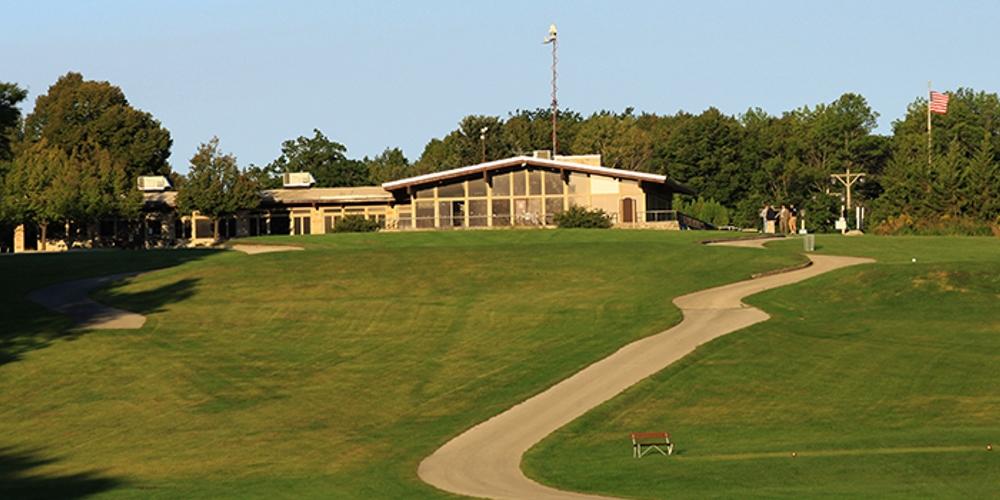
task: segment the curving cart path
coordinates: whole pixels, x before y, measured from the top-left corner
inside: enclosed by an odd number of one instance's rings
[[[102,277],[90,278],[55,284],[29,293],[28,298],[32,301],[52,310],[69,316],[75,324],[75,329],[137,329],[142,327],[146,320],[146,316],[100,304],[87,297],[91,291],[119,280],[136,276],[141,273],[122,273]]]
[[[95,289],[120,280],[137,276],[140,272],[131,272],[58,283],[30,292],[27,297],[32,301],[53,311],[67,315],[75,324],[75,330],[94,329],[139,329],[145,324],[146,317],[140,314],[104,305],[89,298],[89,293]],[[277,252],[303,250],[302,247],[283,245],[237,244],[232,246],[233,249],[250,255]]]
[[[607,498],[564,491],[542,485],[526,477],[520,469],[522,454],[545,437],[593,408],[690,353],[699,345],[726,334],[766,320],[770,317],[762,310],[742,304],[741,299],[762,291],[798,282],[840,268],[874,261],[870,259],[809,254],[811,266],[726,285],[681,296],[673,300],[684,314],[681,323],[661,333],[636,341],[540,393],[496,416],[471,428],[448,442],[420,463],[417,474],[423,481],[448,492],[475,497],[531,499],[564,499]],[[712,244],[742,247],[763,248],[766,238]]]

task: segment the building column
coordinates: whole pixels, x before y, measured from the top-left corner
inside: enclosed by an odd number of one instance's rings
[[[14,230],[13,249],[14,253],[21,253],[25,251],[25,229],[24,224],[19,224]]]

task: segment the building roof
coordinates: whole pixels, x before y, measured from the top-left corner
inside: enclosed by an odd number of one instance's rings
[[[177,191],[162,191],[158,192],[142,192],[144,205],[151,208],[158,207],[167,207],[172,208],[176,207],[176,203]]]
[[[517,156],[443,171],[426,174],[384,183],[380,186],[389,191],[466,176],[498,169],[516,166],[532,166],[559,169],[617,178],[634,180],[656,184],[661,184],[671,187],[674,191],[694,195],[694,191],[690,188],[667,178],[666,176],[636,171],[589,165],[569,161],[544,159],[526,156]]]
[[[392,194],[378,186],[364,186],[360,187],[315,188],[295,189],[278,189],[266,190],[261,193],[264,203],[295,204],[343,202],[388,202],[393,200]]]

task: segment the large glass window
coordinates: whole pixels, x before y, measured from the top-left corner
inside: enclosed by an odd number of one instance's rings
[[[198,218],[196,221],[196,230],[198,238],[209,238],[214,236],[214,226],[212,221],[208,219],[202,218]]]
[[[549,225],[554,224],[554,215],[563,212],[563,199],[560,197],[547,197],[545,203],[546,214],[545,215],[545,223]]]
[[[523,196],[526,194],[526,190],[525,171],[516,171],[511,173],[511,181],[513,194],[516,196]]]
[[[564,190],[564,185],[561,174],[558,172],[548,171],[544,171],[544,178],[545,192],[547,195],[558,194],[563,194]]]
[[[468,197],[485,197],[487,194],[486,180],[482,178],[476,178],[468,180]]]
[[[465,196],[464,182],[458,181],[450,184],[439,186],[438,193],[439,198],[460,198]]]
[[[400,229],[409,229],[413,227],[412,222],[412,214],[409,208],[404,209],[400,208],[398,213],[397,228]]]
[[[293,216],[294,222],[294,234],[301,235],[307,235],[311,234],[311,217],[305,216]]]
[[[536,198],[528,199],[528,205],[527,222],[531,225],[540,225],[542,222],[542,199]]]
[[[414,193],[414,197],[420,199],[430,199],[434,198],[434,187],[431,187],[418,190]]]
[[[528,199],[515,199],[513,205],[514,225],[524,225],[528,223]]]
[[[510,215],[510,211],[511,205],[509,200],[505,199],[492,199],[493,223],[494,226],[505,226],[510,225],[511,220]]]
[[[511,193],[511,173],[504,173],[495,176],[492,178],[493,188],[493,196],[509,196]]]
[[[438,203],[438,208],[439,228],[444,229],[453,227],[452,212],[453,206],[453,202],[449,201],[442,201]]]
[[[468,205],[469,221],[469,227],[483,227],[487,226],[488,215],[487,213],[488,203],[486,199],[478,200],[470,200]]]
[[[415,226],[418,228],[431,228],[435,227],[434,221],[435,213],[433,202],[415,202],[416,208]]]
[[[529,184],[529,195],[542,195],[542,171],[533,170],[528,172]]]

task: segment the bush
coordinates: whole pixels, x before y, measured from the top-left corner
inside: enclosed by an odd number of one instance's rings
[[[588,210],[586,208],[574,205],[567,210],[554,216],[554,221],[559,228],[610,228],[612,224],[611,218],[601,209]]]
[[[944,216],[932,218],[913,218],[906,214],[891,216],[874,226],[875,233],[882,235],[917,235],[940,236],[984,236],[995,235],[1000,236],[1000,224],[994,224],[968,217],[954,217]]]
[[[686,201],[678,195],[674,199],[674,207],[677,211],[685,214],[718,227],[728,225],[731,220],[729,209],[712,199],[706,200],[701,197],[692,200]]]
[[[334,232],[374,232],[380,230],[381,226],[377,221],[367,219],[361,215],[348,215],[338,221],[334,227]]]

